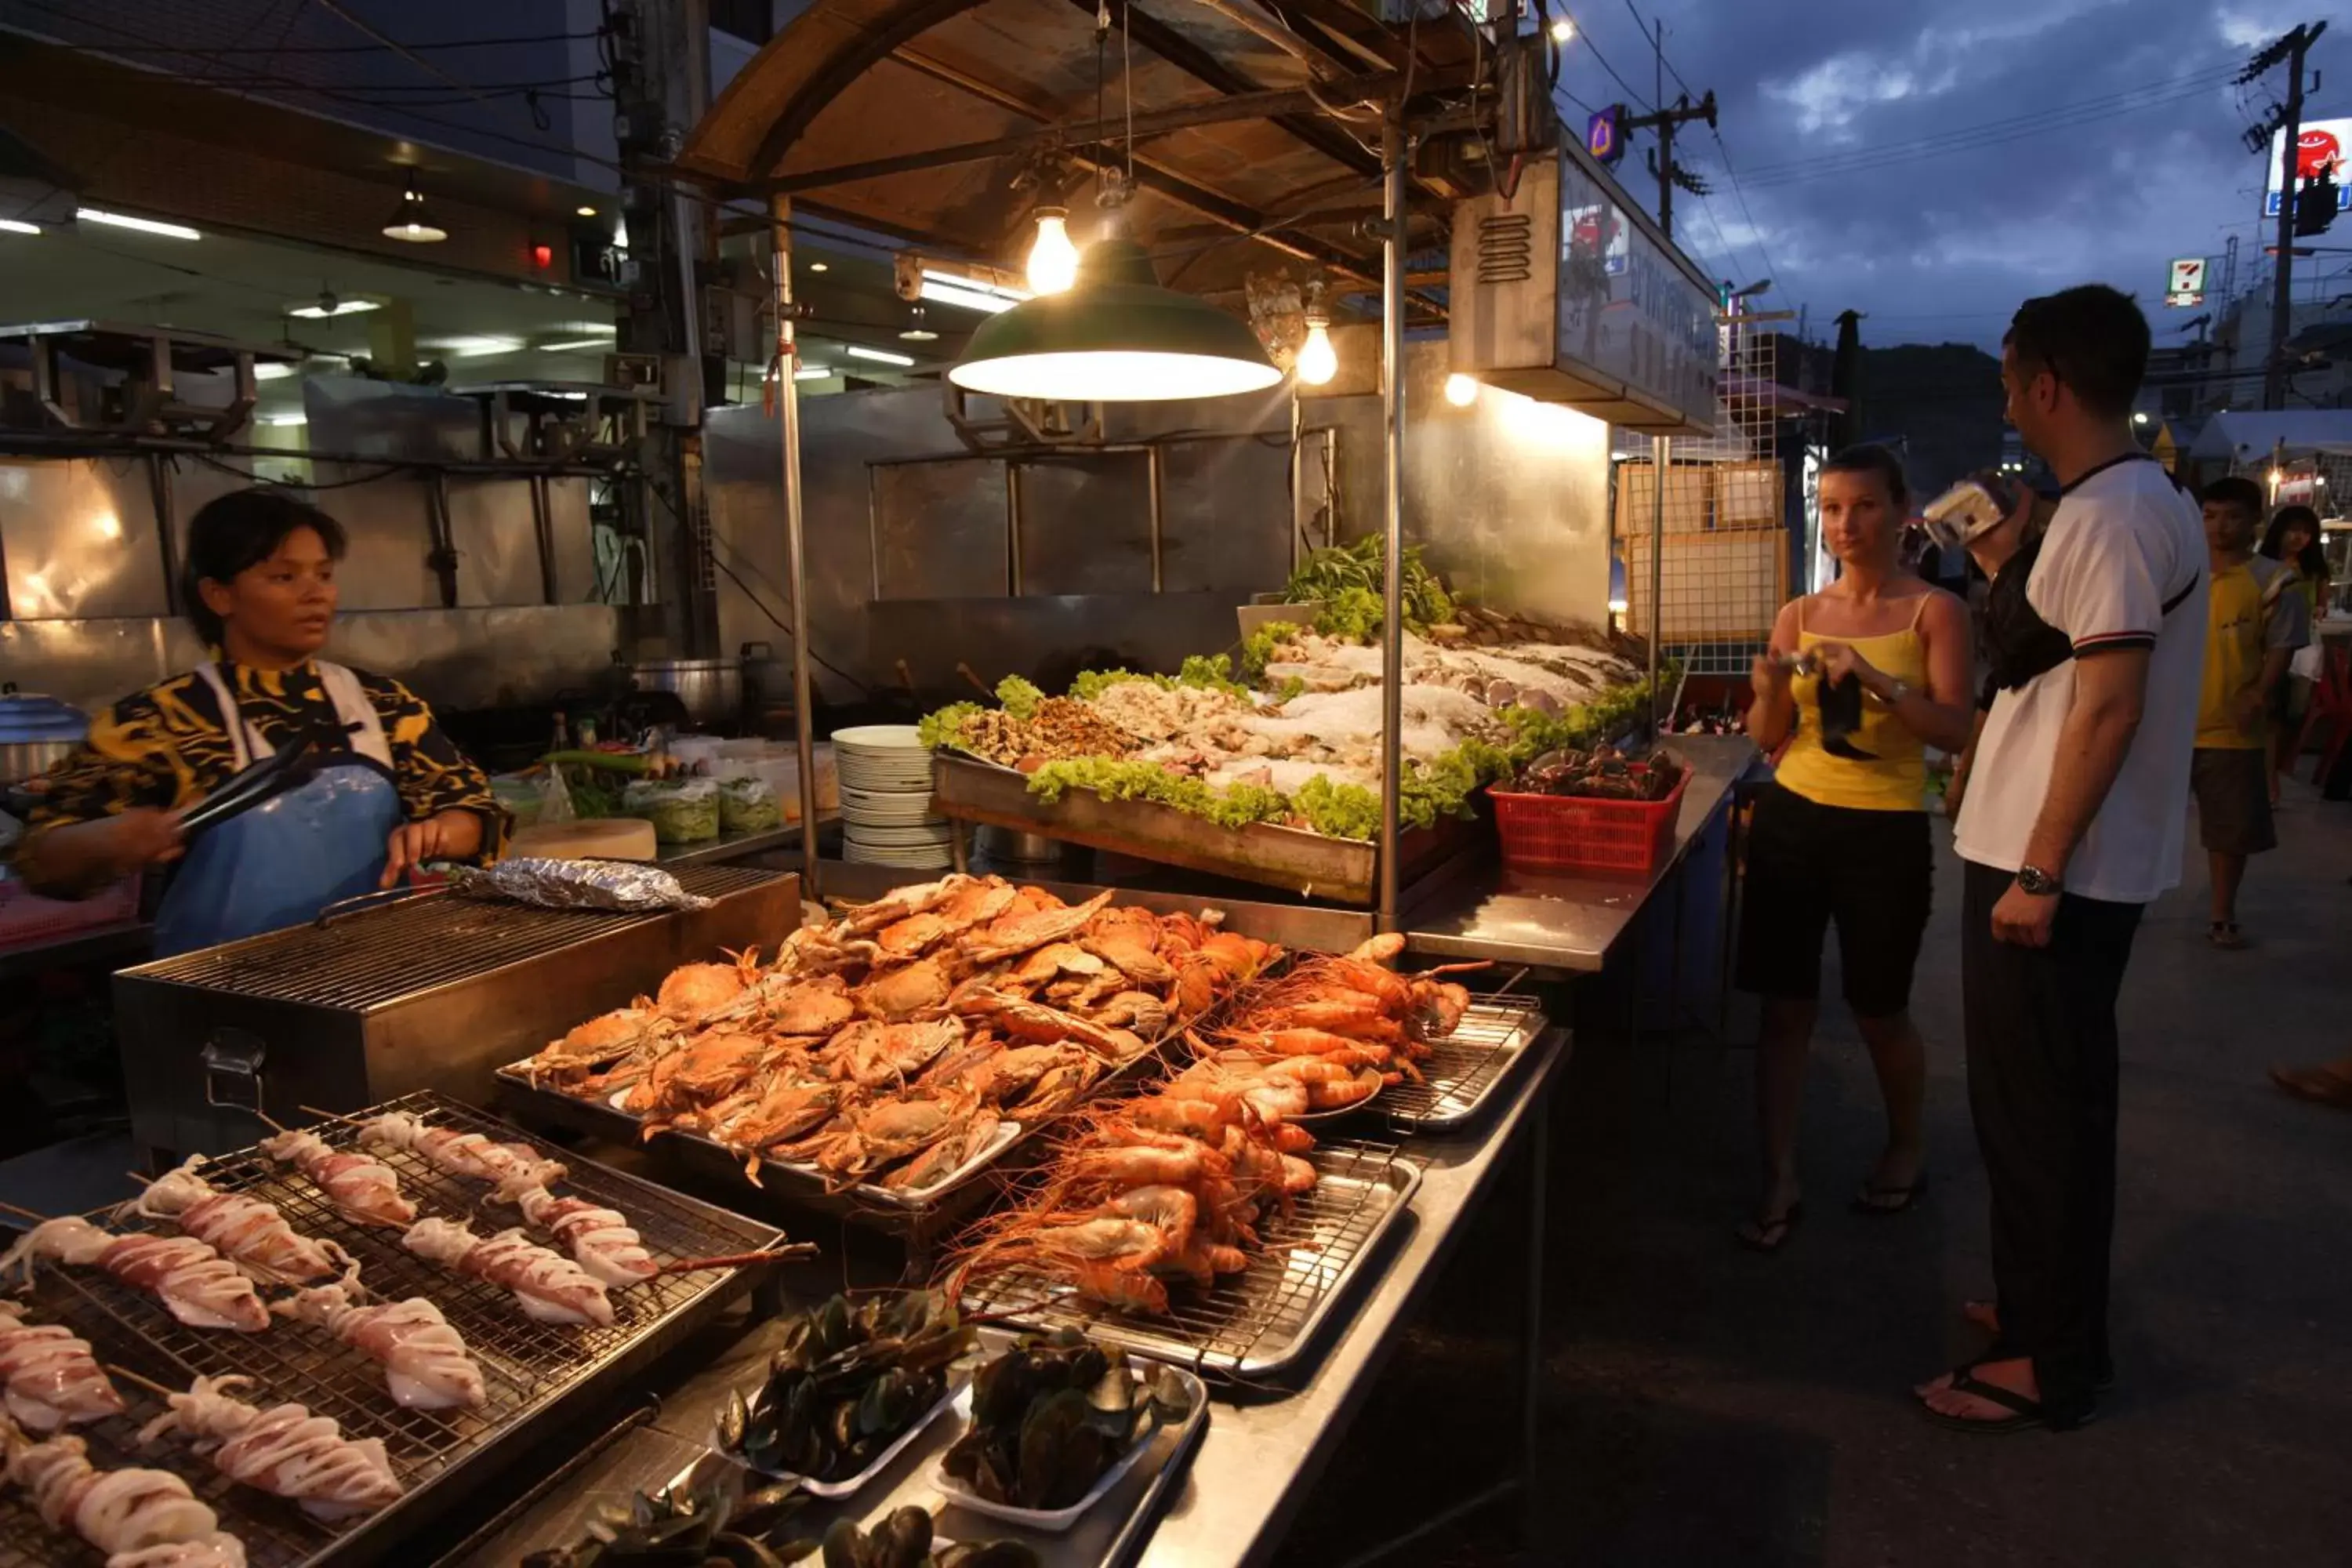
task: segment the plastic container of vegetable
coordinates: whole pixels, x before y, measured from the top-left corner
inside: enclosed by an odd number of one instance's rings
[[[652,822],[660,842],[675,844],[699,842],[717,837],[720,832],[720,787],[716,781],[698,779],[683,781],[639,781],[629,784],[622,796],[622,813]]]
[[[765,780],[751,776],[735,776],[719,779],[719,822],[724,833],[749,833],[771,831],[782,825],[782,816],[776,794]]]

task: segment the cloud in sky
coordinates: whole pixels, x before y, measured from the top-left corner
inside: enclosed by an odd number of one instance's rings
[[[1664,17],[1666,56],[1684,82],[1718,95],[1723,147],[1699,125],[1677,137],[1677,153],[1716,188],[1706,202],[1677,196],[1677,237],[1708,266],[1743,284],[1769,271],[1777,285],[1769,304],[1808,307],[1816,328],[1847,307],[1865,312],[1865,342],[1963,341],[1993,345],[2021,299],[2082,280],[2105,279],[2141,297],[2163,342],[2185,313],[2161,308],[2164,263],[2172,256],[2221,255],[2235,233],[2242,289],[2263,263],[2258,213],[2263,168],[2239,138],[2283,88],[2283,72],[2242,90],[2228,80],[2252,50],[2317,11],[2281,0],[1634,0],[1644,20]],[[1630,97],[1600,62],[1603,55],[1640,100],[1652,96],[1653,53],[1622,0],[1582,0],[1580,37],[1564,50],[1562,87],[1593,106]],[[1653,194],[1641,135],[1619,174],[1646,205]],[[2352,69],[2338,27],[2314,52],[2321,70]]]

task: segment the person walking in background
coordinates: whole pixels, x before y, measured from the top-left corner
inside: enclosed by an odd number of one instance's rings
[[[1972,1433],[2077,1426],[2095,1415],[2097,1388],[2112,1375],[2107,1340],[2109,1257],[2115,1204],[2118,1053],[2116,1006],[2144,905],[2179,881],[2204,642],[2206,550],[2197,507],[2134,440],[2129,416],[2149,354],[2149,330],[2137,306],[2115,289],[2091,284],[2027,301],[2013,317],[2001,356],[2009,420],[2061,481],[2061,498],[2025,583],[2031,608],[2069,640],[2071,656],[1997,696],[1979,741],[1956,836],[1964,868],[1962,982],[1971,1110],[1990,1186],[1996,1337],[1987,1354],[1914,1390],[1932,1419]]]
[[[2326,613],[2333,591],[2317,513],[2308,506],[2294,504],[2278,509],[2264,533],[2259,553],[2267,560],[2286,563],[2295,571],[2294,589],[2305,603],[2312,643],[2316,643],[2316,626]],[[2280,778],[2292,771],[2296,760],[2294,752],[2301,736],[2301,718],[2312,684],[2320,678],[2316,647],[2305,656],[2315,663],[2307,676],[2297,672],[2303,657],[2290,663],[2290,677],[2277,687],[2271,709],[2273,726],[2269,796],[2274,807],[2280,801]]]
[[[1738,953],[1739,985],[1764,997],[1755,1076],[1762,1168],[1761,1195],[1738,1236],[1755,1250],[1777,1251],[1802,1214],[1795,1149],[1805,1065],[1817,1013],[1823,942],[1832,922],[1837,927],[1843,994],[1869,1049],[1887,1112],[1887,1144],[1853,1204],[1869,1215],[1903,1213],[1926,1188],[1921,1120],[1926,1068],[1924,1046],[1907,1011],[1912,977],[1931,902],[1932,848],[1926,803],[1925,744],[1958,752],[1969,737],[1971,659],[1967,606],[1900,565],[1909,495],[1900,464],[1885,448],[1865,445],[1835,455],[1820,474],[1821,538],[1842,569],[1832,586],[1782,607],[1767,653],[1754,660],[1748,733],[1768,752],[1788,742],[1774,779],[1757,802],[1749,835]],[[1825,706],[1852,701],[1851,722],[1830,731]]]
[[[2217,949],[2236,950],[2246,945],[2237,920],[2237,897],[2250,855],[2275,848],[2268,728],[2273,695],[2283,688],[2290,657],[2309,640],[2308,612],[2292,565],[2256,555],[2252,549],[2263,510],[2263,491],[2252,479],[2234,476],[2215,480],[2201,492],[2201,510],[2209,552],[2209,622],[2191,781],[2211,879],[2210,941]]]

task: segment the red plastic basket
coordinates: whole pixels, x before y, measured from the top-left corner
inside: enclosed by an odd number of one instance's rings
[[[1506,792],[1490,786],[1488,793],[1495,805],[1502,856],[1507,868],[1532,871],[1574,871],[1643,875],[1655,868],[1670,847],[1688,775],[1688,771],[1664,799],[1653,803]],[[1636,776],[1647,774],[1647,763],[1630,764]]]
[[[0,879],[0,951],[10,951],[49,942],[86,930],[129,921],[138,917],[141,880],[132,876],[110,886],[86,900],[56,900],[37,896],[14,879]]]

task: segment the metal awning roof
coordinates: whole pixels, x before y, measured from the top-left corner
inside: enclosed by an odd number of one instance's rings
[[[939,250],[1018,267],[1029,241],[1034,194],[1013,185],[1043,147],[1058,146],[1084,177],[1101,160],[1123,164],[1129,85],[1137,135],[1128,230],[1153,250],[1165,280],[1203,294],[1238,289],[1249,269],[1270,270],[1286,255],[1363,283],[1378,280],[1378,244],[1362,221],[1379,212],[1378,115],[1355,106],[1411,79],[1416,93],[1467,85],[1467,32],[1435,21],[1411,30],[1383,25],[1347,0],[1161,0],[1109,6],[1115,26],[1097,41],[1096,0],[815,0],[736,77],[688,139],[675,165],[730,195],[791,194],[797,206]],[[1095,228],[1090,178],[1072,195],[1073,230],[1082,242]]]

